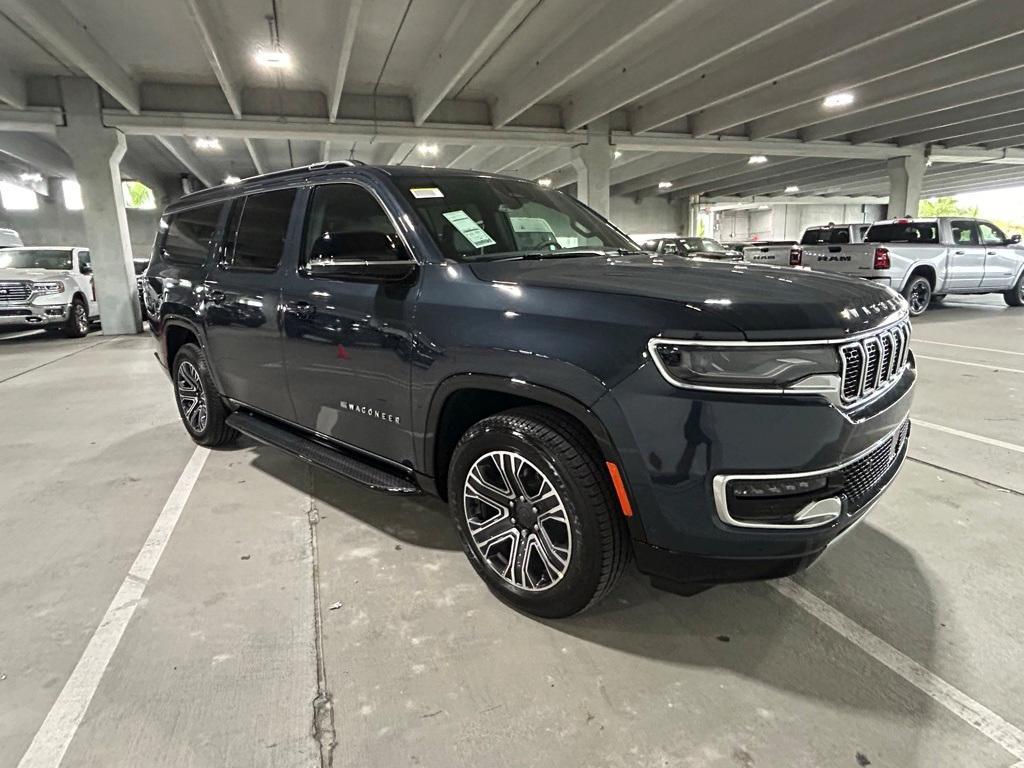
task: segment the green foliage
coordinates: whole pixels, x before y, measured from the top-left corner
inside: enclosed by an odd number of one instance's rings
[[[954,197],[948,196],[921,200],[919,206],[918,215],[922,217],[955,216],[975,217],[979,215],[977,206],[961,206]]]
[[[154,194],[151,189],[141,182],[137,181],[128,181],[123,183],[123,187],[126,207],[130,208],[151,209],[156,207]]]

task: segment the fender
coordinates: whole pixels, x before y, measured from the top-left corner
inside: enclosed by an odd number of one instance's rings
[[[171,327],[181,327],[191,332],[197,339],[201,349],[205,352],[207,348],[207,341],[205,332],[201,326],[193,320],[177,315],[169,315],[160,319],[160,329],[157,334],[159,346],[159,355],[169,376],[171,376],[171,362],[168,358],[166,328]],[[216,368],[207,357],[208,369],[219,391],[223,391]]]
[[[920,260],[912,263],[905,271],[904,277],[899,286],[896,290],[902,294],[911,276],[918,267],[923,266],[927,267],[933,271],[935,275],[935,282],[934,291],[938,293],[945,284],[946,280],[945,274],[939,276],[939,270],[932,261],[924,260]]]

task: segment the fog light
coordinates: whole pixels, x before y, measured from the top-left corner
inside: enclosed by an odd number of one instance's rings
[[[45,314],[49,316],[63,316],[63,307],[49,307],[45,309]]]
[[[758,498],[793,495],[807,493],[825,488],[827,484],[827,476],[818,476],[809,478],[742,481],[735,481],[729,485],[734,496],[741,498]]]

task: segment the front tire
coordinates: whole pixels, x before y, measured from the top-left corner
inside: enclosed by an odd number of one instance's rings
[[[627,528],[619,513],[597,452],[580,428],[556,411],[542,408],[522,408],[485,418],[471,427],[456,446],[449,469],[448,489],[450,508],[467,556],[479,575],[500,599],[523,612],[547,618],[570,616],[600,601],[611,589],[624,569],[630,552]]]
[[[1004,299],[1007,305],[1014,307],[1019,307],[1024,306],[1024,272],[1022,272],[1013,288],[1003,293]]]
[[[183,345],[175,356],[172,368],[172,378],[179,414],[186,429],[197,444],[209,447],[216,447],[228,444],[237,438],[238,432],[226,424],[226,419],[229,414],[214,385],[204,353],[198,345],[190,343]]]
[[[922,275],[917,275],[912,277],[904,289],[903,294],[909,305],[910,316],[915,317],[921,315],[926,311],[931,302],[932,290],[930,281]]]
[[[78,297],[72,300],[67,319],[64,324],[62,331],[64,336],[68,338],[80,338],[84,337],[88,334],[90,325],[87,306],[83,300]]]

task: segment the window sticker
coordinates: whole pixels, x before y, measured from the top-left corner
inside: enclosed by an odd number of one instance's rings
[[[545,219],[537,217],[518,217],[510,216],[509,219],[514,232],[546,233],[555,234]]]
[[[461,210],[442,213],[444,217],[476,248],[482,248],[497,244],[468,214]]]
[[[427,187],[425,188],[410,188],[410,192],[415,199],[443,198],[444,196],[443,192],[438,188],[434,187]]]

